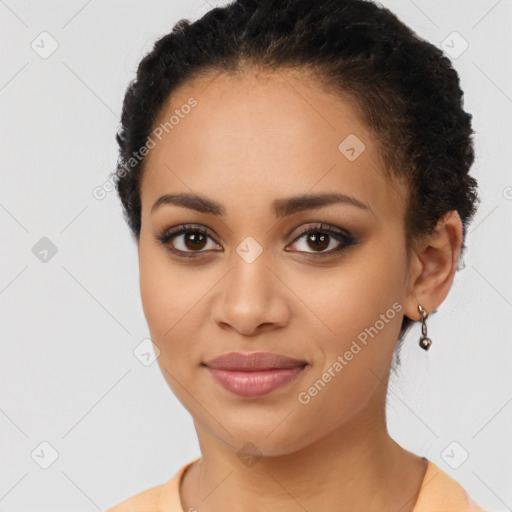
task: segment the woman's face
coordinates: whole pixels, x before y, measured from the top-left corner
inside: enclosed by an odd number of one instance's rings
[[[401,185],[385,179],[375,140],[346,101],[294,79],[290,73],[238,78],[214,75],[183,85],[172,97],[155,124],[169,122],[151,135],[155,144],[147,156],[141,189],[142,219],[139,248],[141,300],[153,343],[158,347],[160,367],[172,391],[193,416],[198,431],[237,450],[249,442],[266,455],[288,454],[340,429],[350,428],[364,412],[377,416],[384,407],[385,385],[407,300],[411,301],[404,238],[405,191]],[[306,362],[302,369],[287,372],[294,377],[271,391],[249,386],[244,396],[222,386],[205,362],[229,352],[247,353],[270,352]],[[156,238],[172,229],[191,224],[190,230],[162,243]],[[154,207],[161,196],[187,194],[189,206],[167,200]],[[355,200],[322,203],[322,197],[336,194]],[[305,195],[320,198],[307,202],[296,198]],[[275,370],[274,375],[285,375],[284,370]],[[242,376],[234,385],[248,381]]]

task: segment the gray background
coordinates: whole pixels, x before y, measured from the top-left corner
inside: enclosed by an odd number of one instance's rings
[[[149,334],[140,303],[136,248],[121,217],[120,203],[114,191],[101,201],[93,197],[92,190],[106,181],[118,158],[115,139],[124,92],[142,56],[181,18],[195,19],[211,7],[227,2],[175,1],[38,1],[0,0],[0,85],[1,153],[0,224],[1,230],[0,321],[0,512],[92,511],[105,509],[135,493],[168,480],[181,466],[200,455],[192,420],[168,388],[156,363],[146,366],[132,353]],[[451,45],[452,59],[462,81],[466,110],[473,114],[477,157],[472,173],[479,181],[482,204],[467,238],[468,250],[448,298],[427,323],[434,346],[427,354],[417,346],[421,325],[415,324],[406,339],[401,373],[390,384],[388,413],[390,435],[405,448],[427,457],[462,484],[481,505],[495,511],[512,510],[512,410],[511,333],[512,283],[510,226],[512,218],[512,177],[510,161],[512,98],[512,4],[511,0],[453,1],[387,0],[382,2],[419,34],[441,48]],[[447,463],[447,452],[460,459],[464,449],[470,456],[456,470]],[[59,48],[45,59],[40,53],[51,49],[52,38]]]

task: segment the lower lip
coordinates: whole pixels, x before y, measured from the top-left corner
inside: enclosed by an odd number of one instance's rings
[[[297,376],[304,368],[304,366],[284,369],[275,369],[260,371],[253,371],[249,372],[213,369],[207,367],[214,378],[223,388],[237,395],[245,397],[259,397],[267,394],[289,382]]]

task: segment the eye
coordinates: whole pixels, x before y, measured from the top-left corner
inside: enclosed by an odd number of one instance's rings
[[[194,225],[183,225],[166,231],[161,234],[156,236],[157,241],[166,246],[167,249],[173,253],[185,257],[195,257],[204,252],[208,252],[203,250],[208,242],[208,238],[212,238],[206,230]],[[219,247],[217,243],[212,245]],[[178,241],[174,242],[175,238]]]
[[[318,224],[301,229],[298,235],[292,243],[295,244],[303,239],[302,249],[297,252],[303,252],[314,257],[329,256],[340,253],[351,245],[355,245],[357,242],[348,232],[337,229],[324,224]],[[208,238],[213,239],[208,231],[196,225],[182,225],[165,231],[156,236],[156,240],[163,245],[172,253],[180,257],[192,258],[197,257],[206,252],[211,252],[205,249],[208,245]],[[213,243],[213,250],[220,247],[217,243]],[[313,251],[308,251],[307,248],[313,248]]]
[[[324,224],[310,226],[303,229],[299,232],[299,236],[296,237],[293,243],[296,243],[302,239],[302,249],[298,252],[305,252],[314,256],[327,256],[339,253],[351,245],[355,245],[356,241],[349,233],[336,229]],[[307,251],[308,248],[313,248],[312,252]],[[326,251],[329,247],[332,250]]]

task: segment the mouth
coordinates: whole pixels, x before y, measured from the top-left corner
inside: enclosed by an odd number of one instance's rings
[[[241,397],[254,398],[265,395],[286,384],[293,380],[304,370],[308,363],[304,361],[274,353],[228,353],[203,363],[216,382],[228,391]]]

